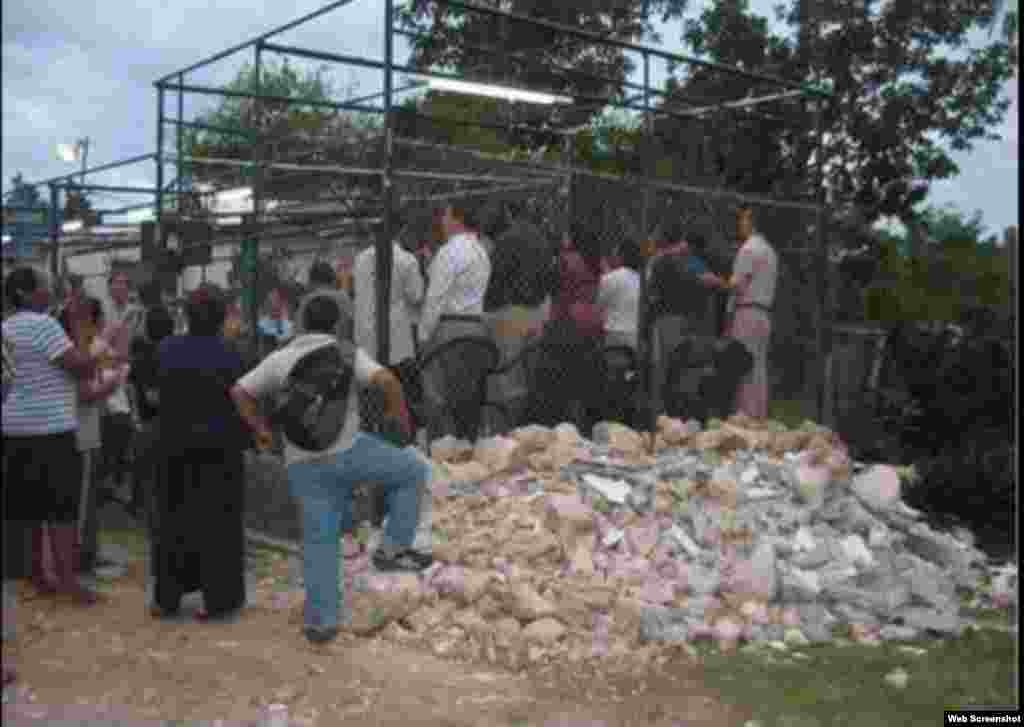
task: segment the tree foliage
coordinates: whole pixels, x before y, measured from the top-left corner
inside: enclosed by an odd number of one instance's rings
[[[458,73],[469,80],[516,86],[571,96],[604,98],[621,93],[621,84],[635,69],[635,63],[617,48],[570,37],[565,34],[512,19],[499,18],[425,0],[413,0],[399,12],[398,21],[403,30],[412,34],[413,64],[419,68]],[[484,0],[479,4],[538,19],[559,23],[621,40],[657,39],[652,19],[660,15],[663,20],[680,17],[687,0],[562,0],[553,3],[534,0]],[[560,109],[559,123],[579,126],[601,110],[601,104],[577,104]],[[502,102],[503,111],[511,115],[518,104]],[[535,108],[527,111],[549,113]]]
[[[891,233],[883,236],[875,279],[865,293],[865,311],[868,319],[890,324],[920,321],[963,322],[980,308],[999,309],[1006,306],[1010,290],[1008,259],[998,248],[994,237],[983,238],[983,226],[980,211],[969,216],[954,207],[929,207],[921,213],[919,221],[928,239],[920,253],[912,256],[907,254],[908,245],[903,236]]]
[[[715,0],[698,18],[685,24],[683,38],[698,54],[715,61],[829,86],[837,97],[823,113],[829,183],[837,200],[848,200],[860,206],[872,220],[889,214],[906,218],[926,197],[930,182],[951,177],[959,170],[942,143],[955,151],[969,150],[980,139],[998,139],[993,130],[1004,118],[1009,105],[1003,84],[1012,76],[1016,60],[1016,13],[1008,13],[1004,36],[975,48],[968,44],[969,30],[988,27],[993,21],[992,0],[956,0],[946,3],[891,0],[885,4],[870,0],[859,5],[861,12],[826,17],[818,35],[810,22],[800,27],[802,3],[794,0],[778,8],[778,16],[799,32],[788,38],[769,32],[766,19],[752,13],[746,0]],[[812,191],[808,172],[814,160],[813,119],[797,101],[766,104],[762,110],[783,116],[785,122],[777,127],[739,112],[717,116],[705,128],[711,131],[721,159],[712,169],[730,183],[765,192],[784,179],[793,194]],[[684,106],[681,96],[697,96],[714,102],[775,92],[780,89],[702,69],[680,79],[674,103]]]
[[[184,132],[184,146],[188,155],[197,157],[210,156],[244,159],[252,158],[256,143],[262,137],[272,142],[280,142],[301,132],[314,133],[326,129],[338,115],[332,111],[301,104],[225,96],[216,108],[197,117],[195,121],[218,130],[188,129]],[[332,86],[321,69],[314,71],[297,69],[285,59],[282,63],[264,62],[260,75],[252,64],[246,63],[225,89],[230,91],[252,93],[315,101],[331,101]],[[206,170],[197,165],[192,171],[195,175]]]
[[[13,207],[36,208],[49,208],[48,202],[44,200],[37,187],[27,184],[21,172],[17,172],[11,179],[11,190],[7,198],[7,204]]]

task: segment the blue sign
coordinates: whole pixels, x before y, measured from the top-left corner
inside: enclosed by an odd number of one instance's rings
[[[2,234],[11,238],[10,243],[4,244],[4,254],[12,254],[16,257],[28,257],[33,255],[33,243],[42,240],[48,240],[50,236],[50,230],[49,209],[45,207],[18,207],[6,206],[3,210],[3,223]],[[57,224],[60,225],[62,220],[62,211],[57,212]],[[13,249],[8,253],[8,245]]]

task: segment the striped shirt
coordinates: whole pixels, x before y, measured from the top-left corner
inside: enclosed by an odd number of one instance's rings
[[[55,434],[74,431],[78,428],[76,409],[77,386],[75,380],[57,363],[58,359],[74,346],[56,319],[48,315],[31,312],[19,312],[4,320],[2,328],[4,340],[10,344],[17,373],[9,394],[2,406],[2,427],[4,436],[29,436]]]

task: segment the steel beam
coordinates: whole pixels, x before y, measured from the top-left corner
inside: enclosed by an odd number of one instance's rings
[[[99,172],[132,164],[151,159],[155,156],[152,152],[147,154],[141,155],[123,160],[85,169],[83,173],[87,174]],[[71,180],[76,176],[83,172],[79,171],[74,173],[62,175],[37,182],[29,183],[25,185],[31,187],[46,186],[64,180]],[[4,196],[10,195],[14,190],[9,190]]]
[[[175,91],[182,90],[186,92],[208,95],[216,95],[232,98],[249,98],[275,102],[297,106],[310,106],[320,108],[328,108],[339,111],[352,111],[374,113],[383,113],[383,110],[379,108],[348,103],[296,98],[292,97],[229,90],[220,88],[190,84],[172,84],[166,83],[158,86],[168,91]]]
[[[209,64],[215,62],[254,45],[259,42],[275,36],[350,3],[353,0],[337,0],[300,18],[275,28],[256,37],[208,57],[185,68],[167,75],[158,80],[157,84],[163,83],[176,76],[193,71]]]

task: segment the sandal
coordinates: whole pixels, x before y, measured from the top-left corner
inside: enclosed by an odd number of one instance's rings
[[[13,668],[3,667],[3,688],[17,681],[17,674]]]

